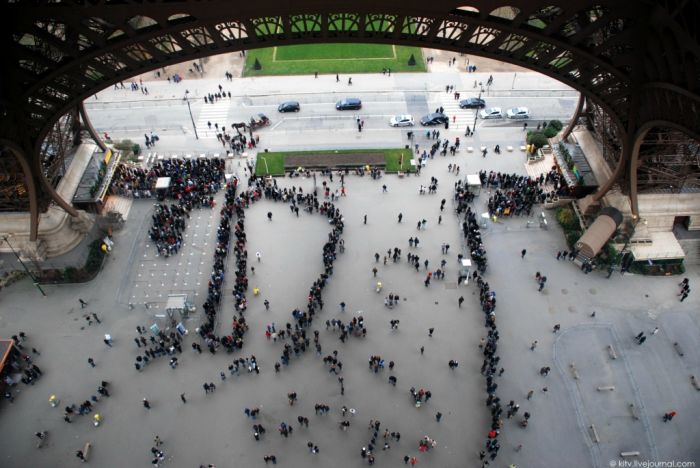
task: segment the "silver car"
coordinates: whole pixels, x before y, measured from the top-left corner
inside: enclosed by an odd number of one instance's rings
[[[509,119],[529,119],[530,115],[529,114],[529,109],[525,107],[516,107],[507,110],[506,114]]]
[[[494,107],[490,108],[484,109],[480,111],[479,115],[481,119],[498,119],[503,118],[503,116],[501,108],[497,107]]]
[[[411,115],[397,115],[392,117],[391,117],[389,122],[392,127],[413,126],[415,121]]]

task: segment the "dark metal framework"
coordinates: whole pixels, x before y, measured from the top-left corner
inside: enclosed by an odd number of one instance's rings
[[[361,42],[411,45],[469,53],[513,63],[549,75],[577,89],[606,115],[606,125],[619,140],[619,154],[611,156],[617,178],[624,179],[636,214],[636,178],[633,151],[651,128],[672,128],[700,141],[700,49],[697,35],[700,6],[693,0],[503,0],[440,1],[408,0],[355,0],[350,3],[338,0],[314,0],[235,2],[224,0],[4,0],[2,7],[2,43],[4,63],[0,96],[0,142],[3,150],[12,152],[30,168],[24,175],[35,182],[26,192],[38,209],[40,199],[51,198],[66,208],[70,206],[56,196],[42,166],[41,150],[47,135],[59,118],[76,107],[83,99],[116,82],[147,71],[186,60],[242,49],[317,42]]]

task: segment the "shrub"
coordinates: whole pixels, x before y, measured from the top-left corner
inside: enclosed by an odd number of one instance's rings
[[[63,280],[69,283],[74,282],[78,279],[78,270],[74,267],[66,267],[63,273]]]
[[[572,230],[568,231],[565,231],[565,236],[567,243],[571,249],[572,248],[573,248],[576,243],[581,237],[583,234],[583,232],[579,230]]]
[[[559,208],[556,212],[556,218],[559,223],[564,229],[565,231],[580,230],[580,226],[577,218],[574,212],[571,208]]]
[[[131,140],[127,139],[120,141],[114,144],[115,149],[117,149],[123,151],[133,151],[133,149],[135,145]]]
[[[411,66],[415,66],[416,64],[416,60],[413,53],[411,55],[408,60],[408,65]]]
[[[548,127],[553,127],[558,132],[562,130],[563,128],[563,124],[561,121],[557,120],[553,120],[548,123]]]
[[[90,244],[89,249],[88,257],[84,268],[88,274],[92,274],[96,272],[101,267],[104,255],[106,255],[101,251],[102,239],[97,239]]]
[[[547,126],[544,130],[543,135],[547,138],[553,138],[558,132],[558,130],[551,126]]]
[[[254,70],[261,70],[262,68],[262,66],[258,59],[256,58],[253,66]]]
[[[541,132],[528,132],[527,142],[535,146],[535,148],[539,149],[548,144],[547,137]]]
[[[135,144],[132,145],[131,150],[135,156],[137,156],[141,153],[141,149],[140,145],[135,143]]]

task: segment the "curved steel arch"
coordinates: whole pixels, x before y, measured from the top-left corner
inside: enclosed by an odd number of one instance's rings
[[[356,0],[350,5],[339,0],[297,0],[282,4],[273,0],[233,5],[227,0],[136,1],[120,0],[21,0],[2,4],[2,42],[6,63],[0,96],[0,137],[16,142],[29,155],[42,187],[42,195],[54,197],[36,159],[43,139],[60,116],[88,96],[116,82],[150,70],[191,59],[242,49],[319,42],[358,42],[402,44],[464,52],[512,63],[546,74],[568,84],[605,109],[622,135],[634,135],[645,122],[662,120],[683,128],[688,135],[700,135],[700,47],[694,25],[687,18],[699,17],[697,4],[681,0],[596,0],[505,0],[499,4],[488,0],[426,2],[422,0]],[[628,168],[630,150],[618,162]]]

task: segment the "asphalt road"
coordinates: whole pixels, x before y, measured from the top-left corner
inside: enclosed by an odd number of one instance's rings
[[[218,124],[246,121],[253,115],[264,112],[272,121],[273,129],[295,131],[316,130],[321,125],[351,132],[356,131],[354,116],[359,115],[366,120],[366,129],[381,129],[388,126],[389,117],[399,114],[412,114],[416,122],[424,115],[443,105],[444,93],[426,92],[421,94],[400,92],[347,94],[348,97],[359,97],[364,105],[360,111],[337,111],[334,106],[338,95],[323,93],[314,95],[302,94],[287,94],[275,96],[249,98],[239,97],[228,100],[226,123],[219,120]],[[98,131],[112,133],[117,132],[132,133],[138,137],[145,132],[179,131],[192,125],[186,102],[182,100],[168,99],[159,101],[92,103],[88,106],[90,118]],[[577,96],[550,96],[543,92],[538,96],[495,96],[486,98],[487,106],[500,107],[505,111],[509,107],[525,106],[530,109],[532,121],[558,119],[569,120],[577,103]],[[301,111],[296,113],[278,113],[277,105],[284,100],[295,100],[301,103]],[[520,126],[521,122],[508,119],[480,121],[478,125],[495,126]],[[195,122],[211,104],[206,104],[200,99],[190,103]],[[454,110],[458,114],[471,114],[470,110]]]

